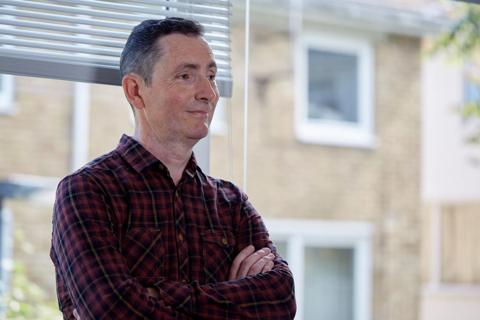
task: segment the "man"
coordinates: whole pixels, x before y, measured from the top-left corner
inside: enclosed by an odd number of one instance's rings
[[[58,186],[54,212],[51,256],[56,268],[57,288],[60,308],[67,319],[293,319],[296,311],[291,272],[273,247],[261,218],[241,191],[231,183],[206,176],[196,164],[192,149],[197,142],[206,136],[219,95],[215,82],[217,68],[211,49],[202,36],[203,30],[199,23],[179,18],[169,18],[162,20],[148,20],[135,27],[126,44],[121,59],[122,84],[126,97],[134,110],[136,127],[134,137],[123,135],[117,148],[63,179]]]

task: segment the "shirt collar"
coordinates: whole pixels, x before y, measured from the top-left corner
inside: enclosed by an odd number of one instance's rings
[[[123,134],[116,149],[120,156],[124,159],[138,172],[142,172],[144,169],[153,165],[158,165],[161,170],[169,171],[164,164],[152,154],[147,150],[137,141],[131,137],[127,135]],[[189,177],[193,177],[199,168],[196,161],[194,154],[193,153],[184,171]]]

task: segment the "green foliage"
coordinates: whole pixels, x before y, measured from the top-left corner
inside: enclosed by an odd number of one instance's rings
[[[479,121],[480,119],[480,102],[474,102],[472,103],[467,103],[461,107],[461,111],[464,118],[464,119],[469,120],[474,120]],[[478,129],[468,136],[467,141],[468,142],[474,144],[480,144],[480,128],[478,128]]]
[[[469,118],[473,117],[480,118],[480,103],[478,102],[474,103],[467,103],[463,106],[462,110],[463,112],[462,113],[465,118]]]
[[[460,8],[460,17],[449,31],[442,34],[437,38],[432,48],[433,53],[446,50],[453,54],[462,58],[468,59],[473,55],[477,53],[476,51],[480,49],[480,5],[465,5]]]
[[[48,299],[47,295],[43,289],[33,282],[27,277],[25,267],[16,261],[11,276],[11,284],[10,291],[7,295],[6,300],[6,306],[7,310],[6,319],[19,320],[29,319],[42,320],[62,319],[57,306],[56,302]]]
[[[459,17],[450,30],[440,35],[434,42],[429,52],[433,54],[440,52],[445,52],[451,57],[458,58],[464,62],[468,62],[471,66],[475,65],[480,66],[480,5],[465,4],[458,7],[458,11]],[[465,120],[480,121],[480,101],[466,101],[464,105],[458,107],[462,116]],[[480,144],[480,124],[477,130],[467,138],[467,142]],[[480,87],[480,80],[477,78],[469,77],[471,81]]]
[[[25,265],[19,261],[15,261],[9,275],[9,282],[7,287],[7,291],[0,304],[6,311],[6,319],[13,320],[52,320],[63,319],[55,299],[50,298],[46,291],[28,277],[27,271]],[[14,233],[15,243],[19,251],[27,255],[35,252],[34,248],[27,238],[23,231],[15,228]],[[0,318],[5,315],[0,314]]]

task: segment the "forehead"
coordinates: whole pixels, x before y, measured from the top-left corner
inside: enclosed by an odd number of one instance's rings
[[[174,63],[176,64],[188,62],[199,64],[210,64],[214,59],[213,52],[205,39],[197,36],[190,36],[174,33],[158,39],[158,43],[161,51],[160,62],[164,61],[170,64]]]

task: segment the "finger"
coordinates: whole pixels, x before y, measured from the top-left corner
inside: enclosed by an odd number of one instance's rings
[[[245,258],[249,256],[253,253],[255,249],[253,245],[249,245],[242,250],[240,252],[235,258],[232,263],[230,270],[229,276],[229,280],[232,280],[237,279],[237,274],[241,264]]]
[[[274,259],[274,255],[271,253],[263,257],[253,264],[247,272],[247,275],[255,275],[261,272],[263,272],[262,271],[266,265]]]
[[[246,276],[251,266],[257,262],[257,261],[270,253],[272,251],[268,248],[262,248],[249,256],[242,262],[239,270],[237,274],[237,278],[241,278]]]
[[[154,288],[148,287],[147,290],[147,292],[149,296],[154,298],[158,298],[158,294],[156,290]]]
[[[274,262],[272,261],[268,261],[265,265],[261,272],[262,273],[267,272],[272,270],[274,266]]]
[[[76,320],[81,320],[80,316],[78,315],[80,314],[78,314],[76,309],[74,309],[73,312],[73,314]]]

